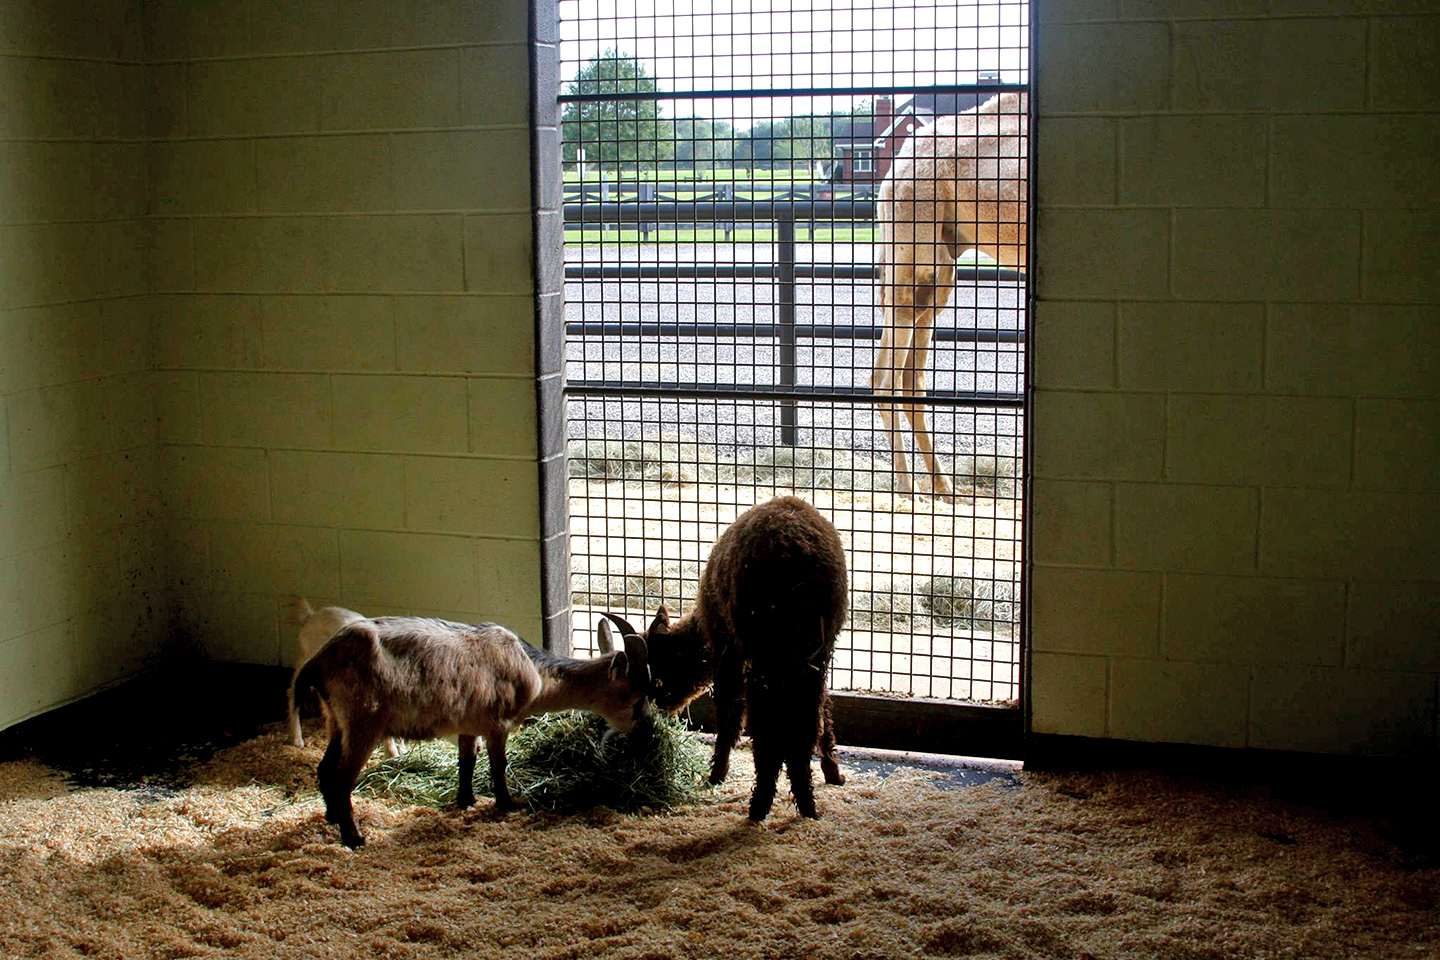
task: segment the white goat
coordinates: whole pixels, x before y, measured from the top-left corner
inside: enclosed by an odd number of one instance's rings
[[[296,597],[292,600],[291,621],[300,625],[297,639],[301,664],[308,660],[338,631],[351,623],[366,618],[360,613],[338,606],[327,606],[315,611],[306,598]],[[305,747],[299,713],[291,696],[288,705],[287,718],[291,745],[298,747]],[[386,740],[387,755],[394,758],[404,752],[404,741],[389,736]]]

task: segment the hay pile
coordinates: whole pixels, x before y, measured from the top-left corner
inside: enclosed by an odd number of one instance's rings
[[[463,813],[381,799],[356,800],[370,843],[355,853],[341,847],[312,790],[322,743],[292,749],[277,729],[218,755],[186,790],[67,789],[52,771],[31,762],[0,764],[0,956],[445,957],[893,957],[1106,958],[1433,957],[1440,954],[1440,869],[1431,855],[1372,820],[1287,802],[1267,790],[1155,774],[1022,775],[1018,785],[938,790],[938,775],[911,769],[883,778],[851,768],[849,785],[817,789],[823,821],[798,821],[787,798],[763,826],[748,824],[744,810],[753,781],[746,750],[737,751],[731,780],[683,809],[631,816],[602,808],[569,817],[543,812],[497,816],[488,803]]]
[[[573,814],[601,806],[628,813],[679,806],[693,801],[700,795],[708,769],[707,754],[679,720],[647,712],[626,735],[609,731],[603,719],[579,710],[537,716],[512,734],[507,745],[507,782],[513,796],[530,810]],[[450,741],[430,741],[413,744],[407,754],[370,763],[356,785],[355,795],[444,809],[454,803],[457,780],[457,748]],[[482,747],[474,781],[477,796],[494,797],[494,788]]]

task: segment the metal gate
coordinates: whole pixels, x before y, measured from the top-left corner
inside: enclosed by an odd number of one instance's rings
[[[793,491],[834,520],[847,545],[852,607],[833,662],[833,690],[1014,707],[1020,694],[1023,467],[1025,457],[1026,193],[1006,201],[1007,183],[1027,181],[1028,6],[1024,3],[923,2],[903,9],[758,4],[740,13],[717,1],[662,16],[588,0],[561,0],[567,407],[574,648],[591,650],[596,611],[625,611],[638,624],[663,601],[673,612],[690,607],[708,549],[727,524],[752,504]],[[902,351],[908,330],[924,337],[926,297],[949,301],[934,317],[929,356]],[[955,187],[975,212],[946,228],[942,211]],[[921,454],[931,442],[940,459],[932,477]],[[916,425],[903,416],[908,407],[929,420]]]

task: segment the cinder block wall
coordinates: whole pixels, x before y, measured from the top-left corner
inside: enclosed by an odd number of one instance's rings
[[[293,661],[293,627],[284,623],[286,595],[296,591],[372,614],[405,612],[502,621],[538,643],[542,628],[529,105],[528,5],[525,0],[414,0],[342,5],[316,0],[194,4],[155,0],[146,4],[151,135],[148,157],[153,231],[159,450],[172,592],[179,630],[215,658],[274,664]]]
[[[1393,753],[1435,750],[1440,649],[1440,189],[1440,19],[1432,4],[1258,0],[1221,3],[1038,0],[1039,172],[1033,603],[1033,726],[1040,733],[1330,752]]]
[[[155,397],[150,369],[151,327],[145,295],[143,78],[139,5],[131,0],[76,4],[15,0],[0,7],[0,728],[76,697],[139,667],[163,643],[166,625],[156,471]]]

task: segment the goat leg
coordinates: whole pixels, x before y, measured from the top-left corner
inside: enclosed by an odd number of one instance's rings
[[[519,806],[509,792],[506,776],[506,741],[508,734],[504,731],[485,737],[491,777],[494,788],[496,807],[501,813],[516,810]]]
[[[474,791],[473,780],[477,754],[477,737],[473,735],[460,735],[457,740],[459,751],[456,803],[458,808],[465,809],[474,805],[476,801]]]

